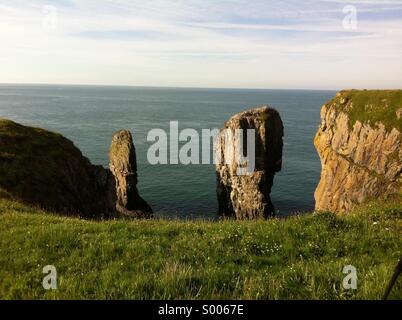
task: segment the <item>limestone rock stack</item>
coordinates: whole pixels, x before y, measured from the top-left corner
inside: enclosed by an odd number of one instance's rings
[[[118,213],[127,216],[137,218],[150,218],[152,215],[152,208],[140,196],[137,189],[137,165],[135,149],[131,133],[126,130],[121,130],[114,134],[110,148],[109,155],[110,161],[109,166],[110,170],[115,178],[116,183],[115,188],[117,197],[116,204],[116,209]]]
[[[263,106],[236,115],[226,122],[217,139],[216,150],[217,193],[219,206],[219,215],[233,217],[240,220],[267,218],[273,216],[275,212],[270,196],[275,173],[281,170],[283,141],[283,125],[279,113],[270,107]],[[250,163],[245,163],[237,160],[243,156],[248,158],[253,150],[247,150],[247,129],[255,131],[255,165],[250,167]],[[253,169],[246,174],[240,171],[244,166],[248,166]],[[235,132],[243,132],[243,138],[239,135]]]

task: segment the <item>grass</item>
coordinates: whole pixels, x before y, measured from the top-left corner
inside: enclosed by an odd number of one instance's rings
[[[381,204],[373,203],[344,216],[337,216],[331,213],[312,214],[280,220],[246,222],[226,221],[217,222],[152,220],[148,221],[114,221],[96,222],[55,216],[4,198],[0,203],[0,299],[380,299],[402,252],[401,224],[402,220],[402,204],[397,201]],[[58,291],[45,291],[42,286],[42,268],[47,265],[55,265],[58,272]],[[357,267],[358,290],[347,291],[342,288],[343,268],[346,264]],[[392,299],[402,299],[402,279],[399,280],[391,295]]]
[[[387,131],[391,131],[395,127],[399,132],[402,132],[402,118],[398,119],[396,114],[397,110],[402,109],[402,90],[344,90],[329,102],[328,104],[334,105],[339,111],[343,111],[349,115],[349,125],[352,128],[356,121],[365,122],[370,122],[373,126],[378,122],[383,123]]]
[[[73,166],[77,158],[81,155],[79,151],[73,144],[73,143],[57,133],[50,132],[39,128],[27,127],[5,119],[0,119],[0,188],[6,190],[15,197],[19,199],[23,199],[31,203],[39,203],[48,208],[54,208],[58,206],[60,202],[60,194],[64,194],[65,188],[63,174],[69,171],[65,162],[70,161],[70,166]]]

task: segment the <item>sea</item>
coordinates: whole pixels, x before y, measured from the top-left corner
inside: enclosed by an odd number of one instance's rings
[[[219,129],[234,114],[261,105],[268,105],[278,110],[284,123],[285,133],[282,171],[276,175],[271,196],[279,218],[311,211],[314,207],[314,191],[319,181],[321,168],[320,160],[312,143],[320,122],[320,110],[323,104],[335,95],[336,91],[306,90],[215,89],[100,86],[47,85],[0,85],[0,118],[6,118],[27,125],[39,127],[60,133],[72,141],[93,164],[108,166],[108,151],[113,133],[121,129],[129,129],[132,133],[137,155],[139,181],[138,186],[141,195],[152,207],[157,217],[185,219],[214,219],[217,215],[216,178],[215,167],[212,161],[208,164],[149,164],[147,153],[155,141],[148,141],[148,134],[154,129],[163,129],[170,138],[170,123],[178,121],[179,131],[189,128],[196,130],[200,137],[199,145],[202,145],[201,136],[202,129]],[[170,159],[168,151],[168,163]]]

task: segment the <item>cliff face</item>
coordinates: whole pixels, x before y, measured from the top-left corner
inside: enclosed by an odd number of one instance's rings
[[[226,123],[218,138],[217,151],[218,161],[216,165],[217,179],[217,192],[219,207],[219,215],[233,217],[240,220],[247,219],[267,218],[274,215],[274,207],[271,201],[270,195],[275,173],[281,170],[282,159],[283,135],[283,124],[277,111],[268,107],[261,107],[235,115]],[[247,140],[245,132],[248,129],[255,129],[255,166],[249,174],[239,174],[238,155],[243,153],[243,148]],[[244,132],[243,141],[235,134],[236,129]],[[247,157],[249,154],[253,150],[247,150]]]
[[[328,210],[336,212],[345,212],[369,198],[376,198],[391,193],[402,191],[402,163],[401,132],[402,120],[398,114],[402,104],[402,91],[360,91],[352,90],[339,92],[335,98],[323,106],[321,113],[322,122],[315,139],[315,145],[321,159],[322,165],[321,179],[315,193],[316,210]]]
[[[118,217],[122,213],[116,209],[119,195],[116,191],[116,180],[112,172],[100,166],[92,165],[89,161],[72,142],[61,135],[41,129],[24,126],[5,119],[0,119],[0,197],[8,197],[41,207],[47,210],[67,215],[79,215],[85,218],[107,218]],[[129,165],[136,168],[135,158],[127,160]],[[119,155],[124,155],[125,149],[115,156],[113,161],[119,162]],[[133,200],[132,193],[132,187],[128,192],[130,199]],[[126,192],[121,187],[120,192]],[[135,188],[135,195],[139,195]]]
[[[115,195],[111,191],[114,184],[113,176],[101,166],[93,166],[89,161],[72,142],[59,134],[36,128],[27,127],[7,120],[0,120],[0,188],[11,197],[33,205],[38,205],[45,209],[69,215],[79,215],[86,218],[105,217],[113,216],[115,210],[113,204]]]

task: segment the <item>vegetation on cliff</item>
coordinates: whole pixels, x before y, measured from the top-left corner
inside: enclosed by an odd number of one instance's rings
[[[330,213],[313,214],[281,220],[274,219],[267,221],[224,221],[220,222],[151,220],[145,221],[111,221],[99,222],[60,217],[8,200],[0,200],[0,299],[210,299],[380,299],[383,293],[401,254],[402,242],[401,234],[402,206],[400,199],[383,204],[372,203],[343,217]],[[47,265],[55,265],[58,273],[58,291],[45,291],[42,286],[42,268]],[[343,290],[342,281],[346,275],[341,272],[346,264],[357,267],[357,290]],[[393,300],[402,298],[402,282],[400,278],[390,296]]]
[[[3,195],[8,194],[29,198],[33,198],[36,194],[46,194],[50,205],[54,199],[53,195],[57,190],[58,185],[60,182],[53,174],[59,165],[57,159],[64,159],[70,152],[74,148],[72,144],[67,143],[60,134],[54,133],[38,128],[28,128],[8,120],[4,119],[0,119],[0,189],[3,189]],[[33,161],[38,153],[43,154],[41,161]],[[42,184],[41,180],[46,181],[46,184]],[[55,146],[62,146],[62,148],[55,148]],[[26,182],[31,182],[31,186]]]
[[[370,198],[379,198],[394,193],[402,192],[402,153],[401,146],[402,140],[401,119],[402,90],[380,90],[362,91],[353,90],[339,92],[335,98],[324,105],[321,111],[321,124],[316,135],[314,143],[320,157],[322,165],[321,179],[315,193],[316,210],[327,210],[337,212],[346,212]]]
[[[110,152],[111,167],[112,171],[92,164],[71,141],[59,134],[37,128],[25,126],[5,119],[0,119],[0,197],[5,197],[41,207],[56,213],[67,215],[78,215],[82,217],[94,219],[112,218],[120,215],[134,217],[149,217],[152,210],[146,202],[140,196],[136,187],[137,181],[137,168],[135,150],[130,131],[119,131],[114,135]]]
[[[107,201],[108,197],[109,174],[103,167],[92,165],[89,161],[72,142],[60,134],[37,128],[25,126],[5,119],[0,119],[0,193],[4,196],[31,204],[38,205],[49,210],[70,215],[79,215],[90,218],[108,215],[112,209],[108,207]]]
[[[395,127],[400,132],[402,132],[402,117],[397,116],[402,108],[402,90],[344,90],[337,94],[337,96],[326,104],[336,106],[338,110],[346,113],[349,117],[349,124],[352,129],[357,120],[362,123],[369,121],[373,127],[378,122],[382,123],[389,132]]]

